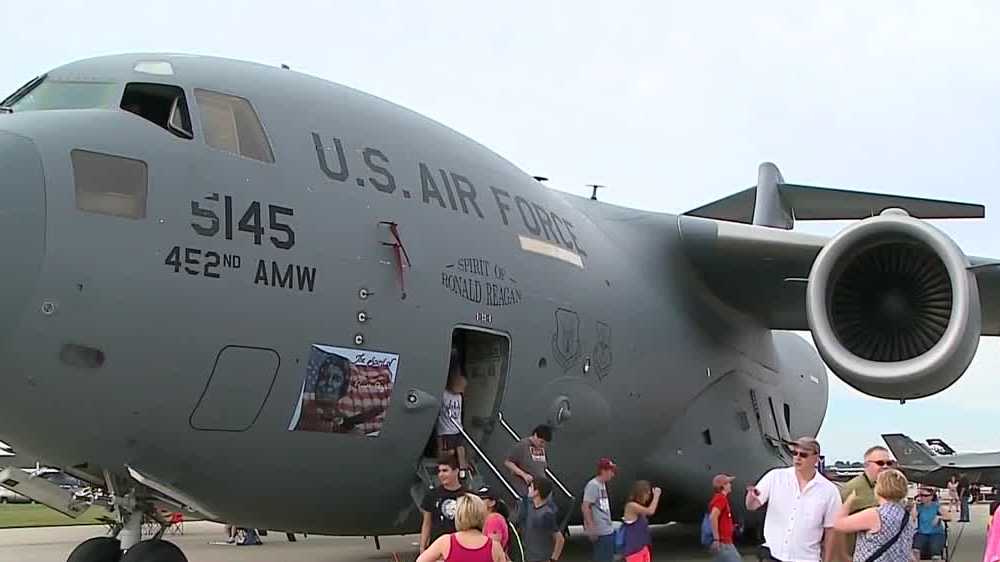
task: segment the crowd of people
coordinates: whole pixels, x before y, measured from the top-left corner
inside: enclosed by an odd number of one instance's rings
[[[909,500],[910,484],[886,448],[877,445],[864,452],[864,472],[839,488],[818,470],[821,448],[816,439],[804,437],[791,443],[793,466],[771,470],[746,489],[745,507],[751,511],[767,507],[763,529],[764,542],[756,556],[763,562],[908,562],[925,559],[944,559],[947,533],[946,522],[955,521],[954,505],[940,500],[934,488],[919,487],[913,502]],[[444,456],[438,464],[438,486],[426,494],[421,508],[423,515],[418,562],[464,562],[509,561],[515,536],[526,562],[558,562],[566,542],[553,496],[553,483],[546,475],[548,446],[552,439],[552,429],[542,424],[513,446],[504,463],[520,497],[511,521],[511,510],[491,487],[468,491],[460,479],[460,465],[455,455]],[[608,484],[619,471],[610,457],[597,460],[594,476],[584,487],[581,504],[584,531],[592,543],[592,561],[611,562],[620,556],[626,562],[652,562],[649,520],[659,507],[663,491],[644,479],[633,483],[623,507],[620,526],[615,527]],[[710,480],[713,494],[706,507],[702,541],[717,562],[733,562],[744,560],[734,545],[735,524],[730,503],[734,476],[719,473]],[[993,547],[988,546],[984,562],[1000,562],[1000,524],[990,529]]]
[[[565,542],[564,532],[553,497],[553,482],[545,475],[548,465],[547,448],[552,439],[552,428],[541,424],[511,448],[504,463],[509,475],[509,482],[519,496],[512,521],[511,510],[491,486],[469,491],[463,483],[461,466],[457,456],[446,450],[437,465],[438,486],[426,492],[421,505],[422,518],[419,562],[486,562],[498,556],[509,557],[512,553],[512,533],[516,535],[525,562],[556,562],[560,559]],[[629,562],[651,562],[652,556],[649,518],[656,514],[662,494],[661,489],[644,480],[634,482],[624,506],[621,524],[616,528],[607,484],[617,476],[618,468],[611,458],[601,458],[596,463],[594,476],[584,487],[581,503],[581,513],[586,534],[592,542],[592,561],[611,562],[618,556]],[[707,510],[713,538],[706,544],[715,554],[715,559],[721,562],[741,560],[734,544],[734,524],[729,498],[734,477],[720,473],[712,481],[714,494]]]
[[[818,440],[803,436],[790,444],[793,466],[770,470],[755,484],[746,486],[745,506],[750,512],[766,507],[763,530],[764,541],[757,554],[760,562],[908,562],[926,559],[945,559],[947,524],[958,509],[958,522],[969,522],[970,486],[968,480],[956,478],[948,485],[950,504],[942,504],[934,488],[920,487],[913,503],[909,499],[910,484],[885,446],[874,446],[864,452],[864,472],[839,488],[820,472],[821,449]],[[542,424],[512,447],[504,462],[510,484],[519,498],[514,521],[508,521],[511,511],[490,487],[469,492],[463,482],[471,468],[461,438],[462,396],[466,383],[454,353],[437,429],[439,486],[427,493],[421,506],[423,518],[418,562],[481,562],[506,560],[511,551],[511,530],[518,536],[524,562],[558,562],[565,542],[552,492],[554,483],[546,477],[548,464],[547,448],[552,439],[552,428]],[[607,485],[617,474],[617,465],[608,457],[596,462],[595,476],[585,484],[581,504],[583,527],[593,546],[592,562],[612,562],[619,555],[627,562],[652,562],[649,518],[656,513],[663,491],[643,479],[632,484],[619,528],[615,528]],[[711,481],[713,493],[702,524],[702,544],[711,550],[714,562],[735,562],[743,560],[734,543],[735,528],[730,502],[734,476],[719,473]],[[984,562],[1000,562],[1000,524],[990,530]]]

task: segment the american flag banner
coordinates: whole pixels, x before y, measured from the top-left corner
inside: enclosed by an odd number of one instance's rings
[[[386,419],[398,366],[398,355],[389,353],[313,344],[299,401],[289,427],[290,431],[310,431],[352,434],[373,437],[378,436]]]

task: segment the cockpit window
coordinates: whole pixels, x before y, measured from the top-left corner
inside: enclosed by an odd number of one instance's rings
[[[189,139],[193,137],[187,104],[183,90],[179,87],[170,85],[147,83],[128,83],[125,88],[120,106],[123,110],[133,113],[180,137]]]
[[[17,112],[42,110],[110,108],[115,106],[119,86],[111,82],[56,80],[49,78],[43,78],[27,85],[6,100],[4,104]]]
[[[209,146],[235,154],[265,162],[274,162],[273,154],[266,135],[256,113],[248,100],[237,97],[197,88],[194,93],[199,109],[206,142]]]

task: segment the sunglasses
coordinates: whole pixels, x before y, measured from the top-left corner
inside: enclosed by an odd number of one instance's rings
[[[932,497],[932,495],[931,494],[919,493],[921,494],[917,494],[917,497]]]
[[[795,457],[804,458],[802,459],[808,458],[814,454],[813,452],[799,451],[791,451],[792,456]]]
[[[880,467],[890,467],[895,466],[896,462],[895,460],[874,460],[872,461],[868,461]]]

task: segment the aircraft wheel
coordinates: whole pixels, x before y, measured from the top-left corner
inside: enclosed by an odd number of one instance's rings
[[[182,551],[174,544],[166,541],[153,539],[155,540],[143,540],[127,551],[121,562],[189,562]]]
[[[83,542],[74,549],[69,556],[66,562],[119,562],[121,555],[120,544],[119,540],[111,537],[96,537]]]

